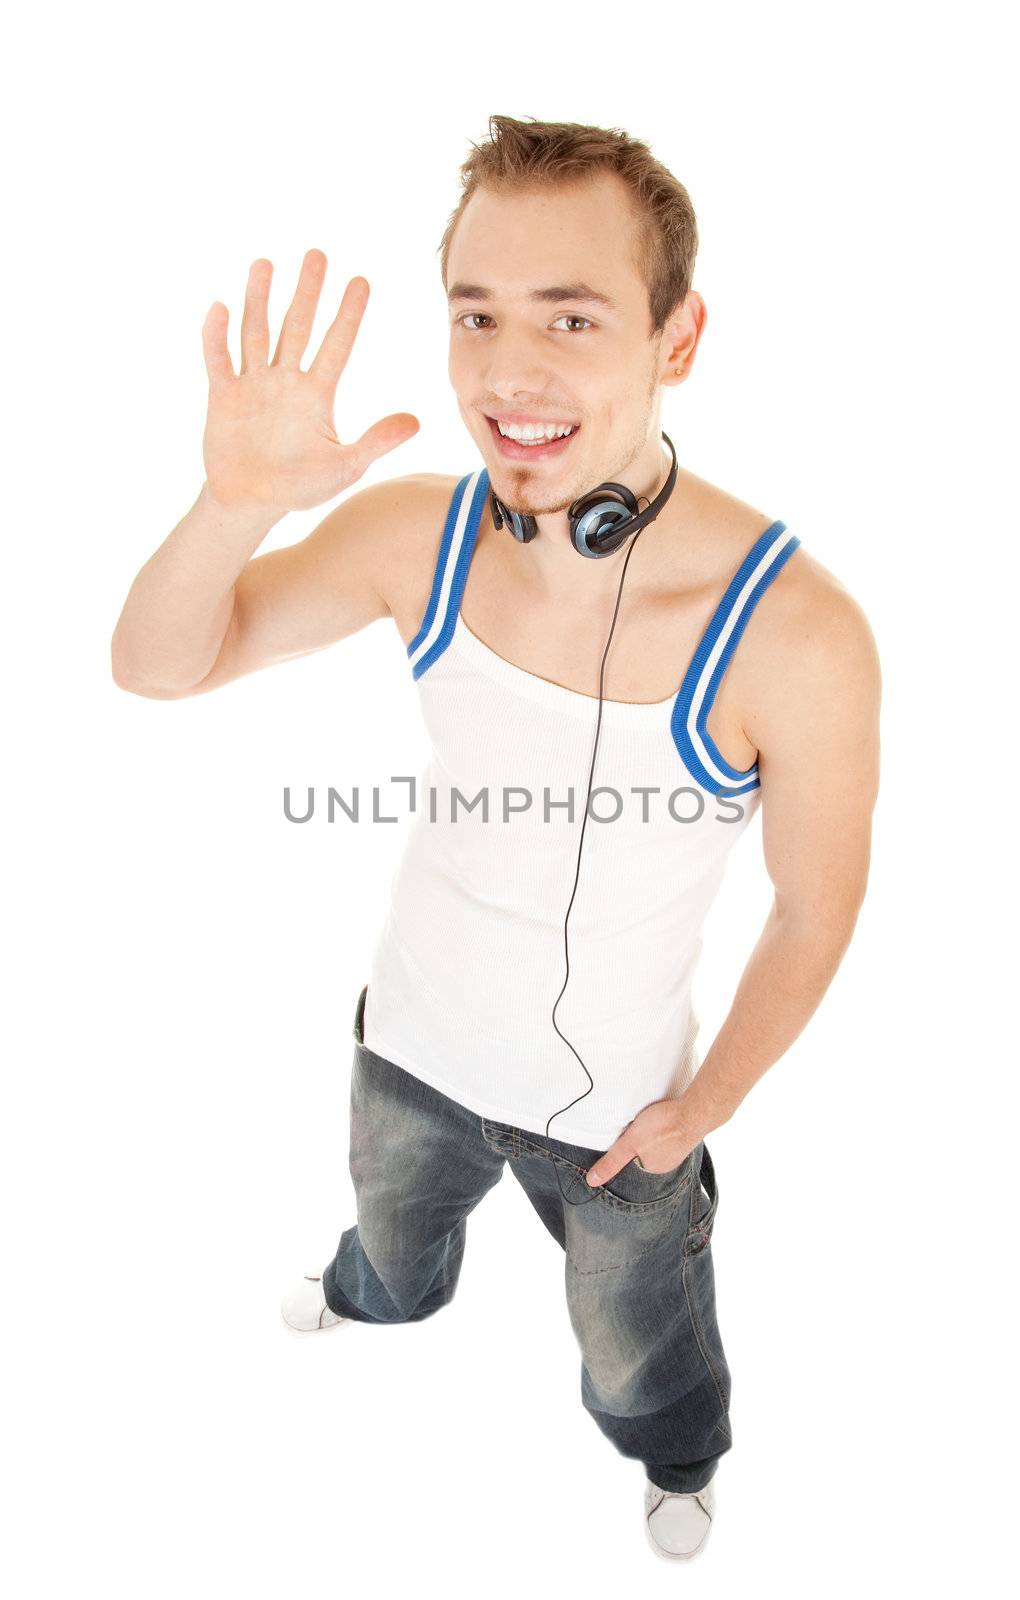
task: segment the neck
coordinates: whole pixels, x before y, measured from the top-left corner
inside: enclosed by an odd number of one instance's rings
[[[621,567],[635,538],[654,546],[662,534],[665,518],[679,487],[679,473],[673,496],[656,519],[625,540],[617,550],[598,558],[583,557],[574,547],[566,510],[537,516],[538,535],[526,545],[518,544],[501,529],[516,575],[533,583],[543,597],[584,595],[590,597],[612,590],[614,596],[619,583]],[[660,492],[668,478],[673,461],[659,429],[648,453],[610,480],[626,484],[637,500],[642,513]],[[641,556],[648,551],[635,552],[628,566],[628,585],[633,581]]]

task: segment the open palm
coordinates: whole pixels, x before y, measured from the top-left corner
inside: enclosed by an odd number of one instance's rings
[[[222,504],[278,507],[287,510],[310,508],[327,501],[357,481],[374,460],[413,436],[419,429],[418,419],[409,413],[394,413],[382,418],[351,444],[342,444],[334,429],[333,411],[337,386],[355,340],[368,299],[369,283],[361,276],[350,279],[336,315],[307,371],[299,366],[309,341],[326,267],[325,253],[314,249],[306,252],[294,298],[285,316],[275,353],[269,361],[268,299],[273,263],[261,258],[251,265],[241,327],[241,371],[235,372],[227,346],[228,307],[214,302],[203,324],[203,350],[209,382],[208,410],[203,445],[206,478],[211,495]]]

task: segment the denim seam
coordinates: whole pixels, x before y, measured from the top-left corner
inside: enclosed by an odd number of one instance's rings
[[[670,1238],[668,1227],[664,1227],[653,1240],[645,1244],[638,1250],[629,1250],[625,1259],[619,1262],[603,1265],[590,1269],[580,1268],[571,1254],[568,1240],[566,1249],[567,1265],[578,1276],[588,1277],[628,1269],[635,1261],[651,1251],[662,1247]]]
[[[690,1319],[697,1343],[706,1367],[716,1390],[722,1412],[726,1414],[728,1409],[716,1368],[708,1353],[701,1323],[696,1307],[696,1299],[691,1293],[688,1281],[688,1272],[689,1258],[685,1258],[682,1267],[681,1276]]]

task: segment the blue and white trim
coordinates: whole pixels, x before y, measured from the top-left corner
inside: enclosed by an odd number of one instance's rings
[[[720,682],[755,605],[801,541],[777,520],[756,541],[731,581],[700,643],[675,700],[671,720],[671,731],[679,753],[692,776],[713,793],[743,794],[760,786],[757,761],[743,772],[731,766],[722,756],[705,726]]]
[[[462,478],[452,496],[441,543],[429,601],[420,629],[407,647],[407,653],[412,665],[414,680],[418,679],[446,648],[453,635],[475,540],[489,491],[488,470],[482,468]]]

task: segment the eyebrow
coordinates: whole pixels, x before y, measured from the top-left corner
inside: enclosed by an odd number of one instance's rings
[[[567,285],[555,285],[532,290],[530,296],[531,301],[546,302],[577,301],[598,304],[615,311],[620,308],[611,298],[583,282],[575,282]],[[490,301],[494,298],[493,291],[479,285],[458,282],[453,285],[448,294],[449,302],[464,300]]]

